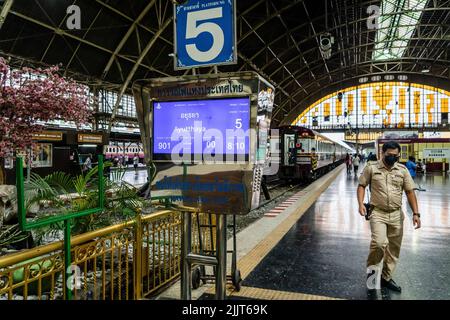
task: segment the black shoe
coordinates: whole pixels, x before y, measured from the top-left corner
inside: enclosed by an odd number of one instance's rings
[[[367,289],[366,294],[367,292],[367,300],[379,300],[380,298],[378,292],[378,290],[374,289]]]
[[[381,287],[384,287],[397,292],[401,292],[401,287],[395,283],[395,281],[391,279],[392,280],[386,281],[382,276],[381,281]]]

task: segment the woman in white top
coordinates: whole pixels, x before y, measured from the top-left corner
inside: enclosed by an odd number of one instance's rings
[[[136,153],[133,159],[133,163],[135,171],[135,174],[137,174],[137,170],[139,161],[139,158],[137,154]]]

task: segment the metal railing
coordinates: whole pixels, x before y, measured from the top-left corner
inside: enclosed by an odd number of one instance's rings
[[[72,237],[71,241],[72,275],[67,279],[64,270],[64,246],[62,241],[0,257],[0,299],[49,300],[65,299],[68,287],[72,286],[73,299],[116,300],[138,299],[154,294],[172,282],[180,275],[181,263],[181,211],[173,210],[165,210],[145,215],[138,214],[135,219],[87,233]],[[201,224],[209,224],[208,215],[193,212],[193,230],[200,230],[202,234],[202,248],[212,250],[214,246],[208,230],[198,228],[197,213]],[[193,236],[193,251],[200,252],[200,241],[197,231]]]

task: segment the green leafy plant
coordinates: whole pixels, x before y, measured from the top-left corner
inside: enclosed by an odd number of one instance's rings
[[[61,194],[68,194],[72,187],[71,184],[71,176],[61,172],[57,172],[45,177],[43,177],[31,172],[30,181],[25,182],[25,202],[27,210],[29,210],[31,206],[35,204],[39,205],[42,201],[46,201],[52,204],[53,207],[63,208],[65,202],[60,197]]]
[[[86,173],[73,177],[61,172],[56,172],[50,175],[43,177],[33,174],[30,180],[25,186],[27,208],[34,204],[38,204],[44,202],[51,204],[51,207],[41,211],[37,214],[38,219],[53,215],[85,210],[95,207],[98,203],[98,168],[94,167]],[[110,196],[105,197],[104,211],[100,213],[91,215],[76,219],[72,221],[72,230],[74,234],[78,234],[98,229],[110,225],[116,220],[117,221],[134,217],[138,208],[143,207],[143,199],[138,196],[135,187],[123,180],[125,171],[121,170],[117,170],[112,173],[110,179],[103,176],[105,188]],[[47,227],[43,227],[33,231],[34,238],[37,243],[41,243],[44,237],[59,238],[63,227],[62,223],[56,223]],[[111,162],[105,162],[104,167],[111,166]],[[72,192],[72,196],[68,196]]]
[[[0,227],[0,248],[15,244],[23,241],[29,237],[31,233],[27,232],[21,231],[18,226],[19,225],[12,225],[8,226],[4,226]]]
[[[136,213],[137,209],[142,207],[144,200],[138,196],[135,187],[125,181],[121,181],[121,183],[117,185],[116,184],[117,188],[113,197],[108,199],[109,200],[107,206],[111,209],[114,214],[120,213],[121,212],[124,216],[128,217],[132,216]]]

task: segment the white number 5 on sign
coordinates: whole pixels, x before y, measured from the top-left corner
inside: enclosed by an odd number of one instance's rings
[[[186,39],[194,39],[204,32],[210,33],[213,39],[211,48],[206,51],[202,51],[198,49],[196,44],[186,44],[186,51],[193,60],[200,62],[207,62],[215,59],[221,52],[224,46],[224,33],[221,27],[217,24],[213,22],[209,22],[197,23],[206,20],[222,18],[222,8],[213,8],[194,12],[190,12],[187,14],[186,33]]]

